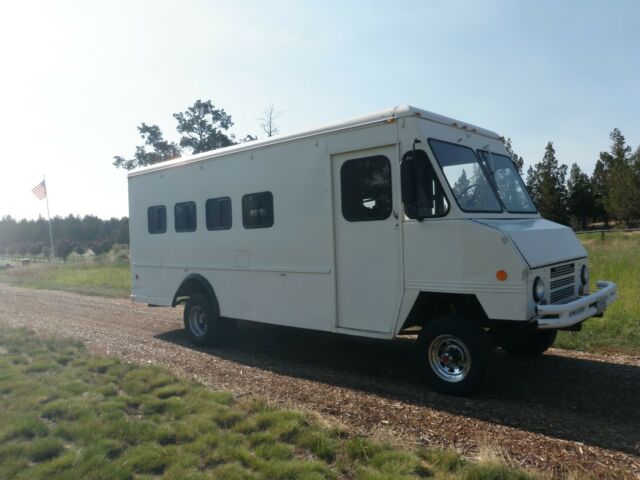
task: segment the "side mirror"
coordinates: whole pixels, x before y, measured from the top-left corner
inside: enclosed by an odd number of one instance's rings
[[[402,192],[401,196],[405,212],[409,218],[414,218],[421,222],[425,217],[420,213],[424,211],[421,198],[425,194],[420,192],[422,188],[421,183],[424,169],[423,160],[419,157],[414,156],[414,152],[407,152],[403,158],[401,165],[401,188]]]
[[[411,154],[407,153],[402,160],[401,165],[401,193],[402,201],[407,209],[416,204],[417,198],[415,184],[415,160]]]

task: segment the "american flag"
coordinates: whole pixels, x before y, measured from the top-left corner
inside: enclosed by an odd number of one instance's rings
[[[37,186],[32,189],[33,194],[40,200],[44,199],[47,195],[45,180],[41,181]]]

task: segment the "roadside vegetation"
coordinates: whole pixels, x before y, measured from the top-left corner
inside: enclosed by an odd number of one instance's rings
[[[595,280],[613,280],[618,286],[618,300],[608,309],[603,318],[593,318],[584,323],[582,331],[575,333],[561,332],[556,343],[556,347],[589,351],[634,354],[640,353],[640,285],[640,232],[607,232],[603,241],[599,233],[585,234],[579,236],[589,253],[592,284],[590,288],[595,289]]]
[[[83,294],[110,297],[128,297],[130,293],[130,266],[127,258],[115,258],[104,256],[92,261],[57,263],[50,264],[44,263],[34,263],[26,266],[14,265],[0,270],[0,281],[14,285],[43,289],[61,290]]]
[[[351,436],[339,427],[322,427],[308,414],[275,408],[256,398],[235,398],[229,393],[211,391],[202,385],[180,379],[161,368],[126,364],[116,359],[90,355],[79,342],[60,338],[41,338],[29,330],[0,327],[0,478],[29,479],[89,478],[96,479],[145,479],[150,478],[215,479],[415,479],[427,477],[437,479],[526,479],[535,477],[528,473],[508,467],[497,456],[480,462],[469,462],[455,452],[435,449],[402,451],[389,445]]]
[[[640,350],[640,292],[640,232],[607,232],[603,241],[599,233],[583,234],[578,236],[589,252],[592,283],[592,291],[598,278],[617,282],[619,298],[607,311],[603,318],[593,318],[584,323],[581,332],[561,332],[555,346],[562,348],[594,352],[637,354]],[[50,264],[34,264],[0,270],[0,282],[29,287],[61,290],[85,294],[113,297],[128,297],[130,293],[130,278],[128,258],[126,252],[113,250],[93,261]]]

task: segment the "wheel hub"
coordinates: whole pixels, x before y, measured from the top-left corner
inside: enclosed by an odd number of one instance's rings
[[[466,378],[470,370],[471,362],[470,352],[465,344],[458,338],[452,335],[440,335],[433,340],[429,348],[429,362],[432,369],[438,377],[448,382],[458,382]]]
[[[204,335],[206,331],[207,325],[207,317],[206,313],[202,307],[196,305],[192,307],[189,313],[189,326],[192,332],[195,336],[200,337]]]

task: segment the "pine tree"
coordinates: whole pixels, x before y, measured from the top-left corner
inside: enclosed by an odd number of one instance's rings
[[[568,213],[576,218],[581,229],[585,229],[588,219],[594,217],[596,209],[595,200],[592,188],[592,184],[587,174],[581,171],[578,165],[574,163],[571,168],[569,178],[567,182],[567,195]]]
[[[631,164],[635,174],[639,179],[640,177],[640,145],[639,145],[631,157]]]
[[[634,219],[640,217],[640,183],[634,163],[634,159],[631,150],[620,130],[616,128],[609,134],[612,141],[610,152],[601,152],[600,159],[604,167],[605,173],[604,177],[606,186],[604,196],[604,208],[610,216],[624,222],[628,225]]]
[[[540,213],[543,217],[556,222],[565,224],[569,223],[567,212],[567,194],[565,185],[565,181],[567,170],[567,166],[563,164],[559,166],[552,143],[550,140],[546,146],[543,159],[528,170],[527,187]]]
[[[510,137],[505,140],[503,139],[505,147],[508,153],[508,155],[511,159],[514,165],[520,174],[521,175],[523,174],[523,170],[524,162],[523,158],[513,151],[512,144]]]
[[[175,143],[165,140],[163,134],[157,125],[149,125],[143,123],[137,128],[141,137],[144,141],[144,145],[137,146],[133,158],[127,159],[121,156],[114,156],[113,165],[119,168],[123,168],[127,170],[143,166],[150,165],[180,157],[180,149]]]
[[[473,194],[473,188],[471,188],[471,183],[468,178],[465,170],[463,169],[460,176],[453,186],[453,190],[456,194],[456,196],[461,204],[466,204],[469,200],[471,198],[471,194]]]
[[[593,193],[595,205],[594,217],[603,220],[606,228],[608,226],[609,216],[605,207],[605,199],[607,195],[607,168],[606,163],[603,161],[601,153],[601,158],[596,163],[591,179],[591,189]]]
[[[624,222],[628,227],[634,219],[640,218],[640,183],[631,164],[625,163],[614,168],[608,175],[609,185],[609,191],[606,200],[606,206],[611,215],[615,218]]]
[[[190,149],[192,154],[213,150],[233,145],[235,139],[227,132],[233,125],[232,117],[223,109],[215,107],[211,100],[204,101],[196,99],[196,102],[186,110],[173,115],[177,122],[177,131],[182,135],[179,143],[181,147]]]

